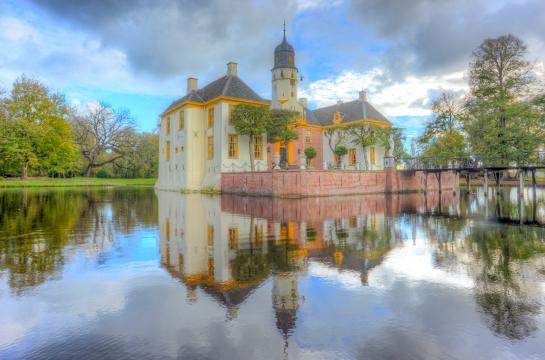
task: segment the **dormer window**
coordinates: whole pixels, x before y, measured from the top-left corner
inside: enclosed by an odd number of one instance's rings
[[[334,124],[338,124],[342,122],[342,113],[338,111],[333,114],[333,122]]]

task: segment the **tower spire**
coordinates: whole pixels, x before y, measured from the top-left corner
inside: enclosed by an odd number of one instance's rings
[[[285,41],[286,38],[286,23],[284,19],[283,26],[283,37]]]

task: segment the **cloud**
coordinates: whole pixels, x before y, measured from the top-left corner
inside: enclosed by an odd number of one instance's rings
[[[383,55],[384,61],[390,71],[399,79],[410,74],[433,74],[456,71],[466,66],[473,50],[487,37],[495,37],[511,32],[531,44],[531,56],[545,56],[545,2],[538,0],[503,0],[492,2],[485,0],[420,0],[412,1],[409,6],[404,0],[353,0],[349,14],[363,26],[388,45]]]
[[[159,7],[157,3],[142,0],[130,1],[109,0],[97,2],[80,2],[68,0],[34,1],[43,10],[79,30],[83,30],[92,34],[98,38],[103,46],[120,50],[125,54],[134,71],[165,77],[182,73],[214,71],[220,66],[222,71],[227,60],[245,60],[241,67],[250,73],[265,70],[272,60],[271,53],[264,51],[255,51],[255,48],[272,49],[281,36],[282,20],[291,18],[300,5],[295,1],[259,1],[243,0],[234,2],[215,0],[198,1],[184,0],[164,0]],[[316,1],[302,1],[300,6],[306,8],[317,6]]]
[[[366,72],[344,71],[337,76],[330,77],[313,82],[301,90],[301,96],[306,96],[318,107],[334,104],[338,100],[346,101],[356,99],[359,91],[363,89],[367,91],[369,101],[387,116],[393,117],[400,116],[426,116],[431,114],[431,102],[443,91],[449,90],[461,94],[467,90],[467,83],[463,71],[454,72],[442,75],[416,76],[408,76],[402,81],[394,81],[391,75],[381,68],[375,68]]]

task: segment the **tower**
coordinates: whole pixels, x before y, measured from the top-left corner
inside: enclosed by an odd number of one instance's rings
[[[285,109],[297,111],[302,111],[301,105],[298,103],[297,96],[298,70],[295,66],[295,54],[293,46],[287,42],[285,24],[284,22],[284,28],[283,41],[274,49],[274,66],[271,71],[272,73],[272,107],[276,109]]]

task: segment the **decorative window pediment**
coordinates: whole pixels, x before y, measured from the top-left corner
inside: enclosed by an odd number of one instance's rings
[[[343,120],[343,114],[340,112],[338,111],[333,114],[333,122],[334,124],[338,124],[342,122]]]

